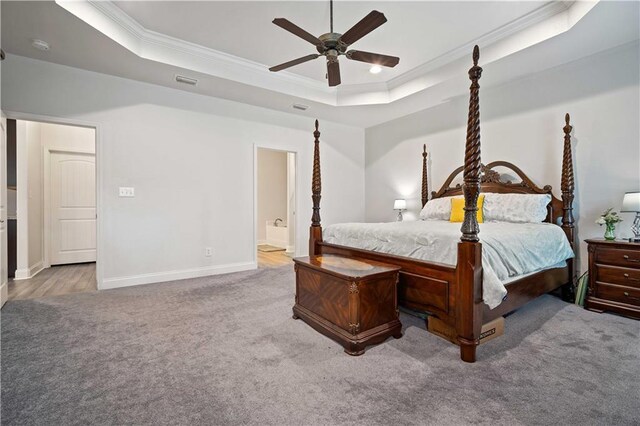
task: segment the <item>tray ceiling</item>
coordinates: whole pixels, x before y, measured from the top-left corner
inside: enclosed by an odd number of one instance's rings
[[[343,85],[352,85],[385,82],[498,29],[542,7],[555,9],[549,13],[566,9],[566,4],[551,5],[547,2],[362,2],[345,2],[337,0],[334,4],[334,30],[343,33],[373,9],[383,12],[389,21],[353,45],[355,49],[397,56],[402,60],[395,68],[384,68],[380,74],[371,74],[367,64],[340,59]],[[284,17],[316,36],[329,32],[329,1],[299,1],[181,2],[151,2],[117,1],[115,5],[146,29],[265,65],[274,65],[315,52],[313,46],[276,26],[271,21],[277,17]],[[291,68],[288,72],[325,83],[326,68],[321,59]]]
[[[431,84],[438,83],[457,61],[468,54],[475,42],[481,44],[489,58],[496,60],[566,31],[582,18],[595,3],[591,2],[472,2],[468,3],[446,2],[337,2],[335,7],[344,9],[335,28],[350,25],[369,11],[372,5],[387,12],[396,24],[383,26],[357,43],[359,48],[397,55],[405,58],[397,68],[380,74],[383,81],[370,81],[371,77],[365,77],[367,65],[343,61],[343,85],[330,89],[323,80],[324,66],[311,62],[283,72],[271,73],[265,63],[276,64],[301,54],[290,55],[292,51],[299,48],[303,55],[309,52],[307,45],[269,22],[281,13],[311,31],[322,32],[327,22],[315,17],[327,15],[326,2],[307,1],[303,2],[139,2],[127,2],[56,0],[57,4],[140,57],[334,106],[386,104],[427,89]]]
[[[500,15],[507,24],[466,40],[453,38],[468,26],[469,17],[451,10],[455,16],[440,16],[449,29],[412,28],[413,32],[425,31],[419,40],[407,40],[392,29],[393,16],[406,16],[406,12],[394,2],[336,2],[336,26],[349,25],[374,8],[385,13],[390,21],[370,35],[385,38],[391,32],[397,37],[383,41],[391,46],[388,51],[364,44],[360,47],[400,55],[402,64],[419,64],[410,69],[398,68],[399,74],[370,75],[365,64],[350,61],[344,65],[343,85],[328,89],[326,82],[300,70],[295,72],[269,73],[268,66],[291,57],[292,51],[305,53],[306,43],[270,23],[274,16],[284,16],[311,31],[322,31],[321,21],[328,18],[328,11],[319,2],[221,2],[191,3],[163,2],[154,4],[161,10],[155,23],[147,2],[117,2],[61,1],[2,2],[2,46],[9,56],[18,55],[108,74],[305,116],[321,118],[363,127],[368,127],[445,103],[459,96],[468,96],[470,55],[473,44],[480,44],[484,89],[538,73],[631,42],[638,43],[640,2],[522,3]],[[228,32],[213,38],[205,27],[191,32],[191,40],[185,40],[189,27],[206,26],[195,19],[197,9],[204,15],[213,14]],[[261,20],[266,13],[264,30],[231,32],[236,23],[249,19],[248,28]],[[254,41],[273,47],[275,37],[282,37],[282,49],[268,55]],[[175,82],[176,73],[198,79],[197,87]],[[43,52],[30,45],[33,38],[50,42],[51,50]],[[435,7],[430,2],[402,2],[406,8]],[[305,7],[317,8],[318,18],[305,18]],[[292,110],[293,103],[308,105],[307,111]],[[172,26],[168,15],[185,24]],[[225,41],[246,33],[238,43]],[[281,55],[266,63],[271,54]],[[492,8],[495,3],[477,2]],[[352,10],[349,17],[341,8]],[[249,4],[249,14],[251,19],[244,17]],[[525,14],[509,21],[517,13]]]

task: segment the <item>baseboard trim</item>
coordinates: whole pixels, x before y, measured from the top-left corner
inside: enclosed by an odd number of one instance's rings
[[[275,239],[271,240],[267,240],[266,243],[266,244],[281,248],[285,249],[287,246],[287,241],[285,240],[280,240]]]
[[[30,278],[29,273],[29,269],[16,269],[14,276],[14,281],[29,279]]]
[[[289,248],[287,247],[293,247],[286,244],[286,241],[282,240],[257,240],[257,245],[265,245],[263,244],[269,245],[280,248],[287,249]]]
[[[98,285],[98,289],[102,290],[118,288],[139,285],[157,283],[169,281],[201,277],[257,269],[257,262],[243,262],[238,263],[180,270],[136,275],[103,279],[101,284]]]
[[[15,271],[15,275],[14,280],[23,280],[32,278],[42,271],[44,267],[43,261],[40,261],[26,269],[19,269]]]
[[[8,283],[3,283],[0,287],[0,308],[7,302],[8,298]]]

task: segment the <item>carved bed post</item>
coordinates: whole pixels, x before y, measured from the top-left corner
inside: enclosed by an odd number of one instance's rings
[[[422,165],[422,180],[421,197],[422,207],[424,207],[428,200],[428,171],[427,166],[428,168],[427,162],[428,163],[427,159],[428,155],[426,148],[426,144],[424,144],[423,149],[422,158],[423,156]]]
[[[561,185],[563,207],[562,228],[575,252],[575,231],[573,209],[574,191],[575,187],[573,166],[571,140],[571,135],[572,127],[570,124],[570,116],[567,112],[565,116],[564,139]],[[575,259],[568,260],[570,276],[570,282],[566,285],[562,287],[563,298],[568,301],[573,301],[574,295],[574,284],[576,277]]]
[[[319,142],[320,132],[318,129],[319,125],[318,120],[315,120],[314,143],[313,163],[312,186],[312,192],[313,208],[312,221],[310,229],[309,250],[309,256],[321,255],[318,243],[322,241],[322,231],[320,213],[321,187],[320,155],[319,150]]]
[[[473,51],[473,65],[469,72],[469,77],[471,81],[468,120],[463,178],[464,178],[463,191],[465,200],[464,219],[461,229],[462,234],[458,249],[458,259],[456,271],[456,332],[460,346],[461,360],[468,362],[475,362],[476,356],[476,350],[479,340],[482,323],[482,246],[478,239],[479,227],[477,220],[477,200],[480,192],[481,166],[480,122],[479,107],[479,81],[483,69],[478,66],[479,54],[479,49],[476,44]]]

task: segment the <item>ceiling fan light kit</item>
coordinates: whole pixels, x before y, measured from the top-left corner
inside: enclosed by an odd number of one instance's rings
[[[316,37],[284,18],[275,18],[273,23],[299,37],[316,46],[318,54],[312,54],[286,62],[268,69],[275,72],[316,59],[321,56],[327,57],[327,78],[330,88],[341,84],[339,61],[339,56],[344,56],[348,59],[373,64],[377,66],[395,67],[399,62],[399,58],[391,56],[355,50],[347,50],[349,46],[379,27],[387,21],[383,13],[375,10],[370,13],[343,34],[333,32],[333,1],[330,0],[330,32]],[[371,73],[379,73],[374,70],[372,66]]]

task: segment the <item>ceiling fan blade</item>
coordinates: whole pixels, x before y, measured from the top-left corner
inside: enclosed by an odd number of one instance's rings
[[[269,68],[269,71],[275,72],[309,61],[317,58],[321,55],[317,54],[311,54],[306,56],[289,61],[273,67]]]
[[[333,87],[341,84],[341,80],[339,64],[337,57],[336,59],[329,59],[327,62],[327,74],[329,86]]]
[[[396,66],[399,62],[399,58],[397,57],[373,53],[361,51],[354,50],[350,50],[346,52],[346,58],[358,61],[374,64],[388,67],[392,67]]]
[[[273,21],[274,24],[284,29],[316,46],[322,45],[322,41],[316,37],[284,18],[275,18]]]
[[[340,37],[339,41],[347,45],[353,44],[355,42],[380,26],[386,22],[387,20],[383,13],[375,10],[371,12]]]

